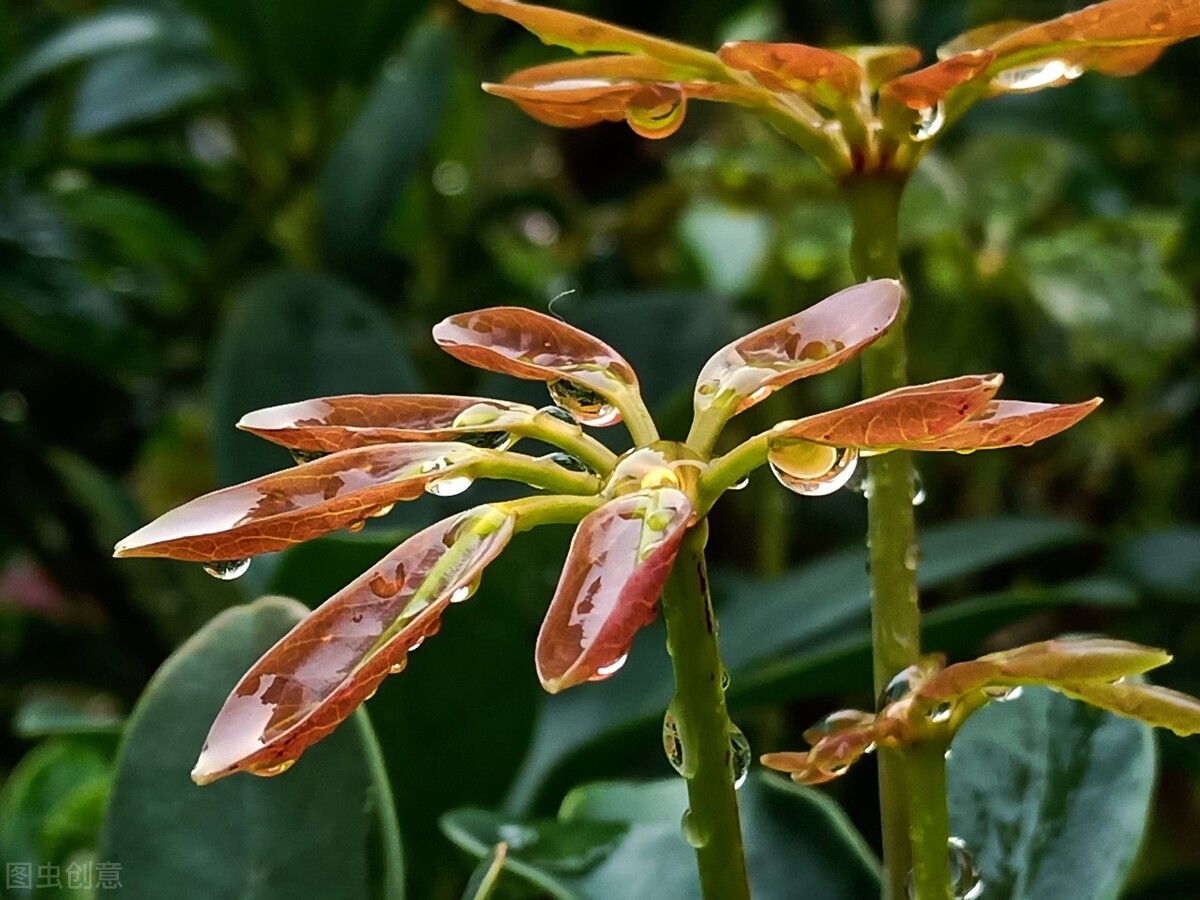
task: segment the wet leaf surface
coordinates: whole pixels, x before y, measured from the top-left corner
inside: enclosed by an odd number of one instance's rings
[[[503,549],[512,535],[513,519],[494,507],[482,507],[438,523],[414,535],[314,611],[270,649],[240,680],[214,721],[192,775],[198,783],[207,783],[239,770],[267,776],[282,772],[307,748],[327,735],[373,693],[389,672],[398,672],[406,665],[408,653],[440,628],[440,617],[451,603],[467,598],[486,565]]]
[[[759,83],[772,91],[793,92],[809,97],[828,107],[858,99],[865,73],[852,58],[838,52],[800,44],[750,41],[737,41],[724,44],[718,52],[719,58],[732,69],[748,72]]]
[[[1181,736],[1200,734],[1200,700],[1189,695],[1163,687],[1138,683],[1075,682],[1055,686],[1064,693],[1111,712],[1152,726],[1166,728]]]
[[[1072,404],[1052,404],[1005,400],[993,400],[980,412],[945,435],[923,442],[918,450],[952,450],[962,452],[1009,447],[1018,445],[1027,446],[1055,435],[1073,426],[1096,409],[1101,403],[1100,397],[1084,402]]]
[[[564,565],[563,572],[538,637],[536,659],[542,684],[553,694],[587,680],[605,679],[622,665],[637,631],[654,620],[657,614],[659,597],[694,511],[686,495],[672,487],[626,494],[606,504],[581,520]]]

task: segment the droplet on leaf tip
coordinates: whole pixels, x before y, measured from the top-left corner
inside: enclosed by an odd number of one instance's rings
[[[566,411],[578,422],[596,427],[604,427],[616,424],[621,420],[620,412],[598,393],[582,387],[567,379],[560,379],[548,383],[549,392],[556,405]]]
[[[240,559],[208,562],[203,564],[204,571],[211,576],[219,580],[226,581],[237,579],[247,571],[252,561],[248,558]]]

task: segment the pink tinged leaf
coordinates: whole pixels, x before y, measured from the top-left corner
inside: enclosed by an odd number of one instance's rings
[[[1088,401],[1072,404],[1051,404],[1004,400],[992,400],[980,412],[942,436],[924,442],[913,448],[928,451],[946,451],[971,452],[975,450],[996,449],[1018,445],[1029,446],[1036,442],[1055,435],[1074,425],[1095,410],[1102,401],[1100,397]]]
[[[513,533],[513,518],[495,507],[485,506],[440,522],[414,535],[318,608],[278,642],[241,679],[214,720],[191,778],[203,785],[239,770],[269,776],[284,771],[306,748],[325,737],[373,693],[388,674],[403,669],[409,652],[439,629],[442,614],[451,603],[466,598],[488,564],[501,552]]]
[[[430,442],[415,444],[385,444],[343,451],[302,465],[205,495],[167,513],[117,543],[114,556],[153,556],[199,562],[239,560],[284,548],[341,528],[355,528],[393,503],[418,498],[430,484],[453,475],[488,453],[459,443]]]
[[[682,125],[686,112],[686,93],[680,84],[579,78],[558,80],[528,85],[505,83],[484,85],[488,92],[514,101],[522,110],[535,119],[556,127],[585,127],[604,121],[625,121],[640,136],[652,139],[665,138],[675,133]]]
[[[849,360],[882,336],[898,315],[903,301],[903,290],[898,280],[882,279],[863,283],[839,292],[795,315],[763,327],[722,349],[705,364],[698,379],[693,402],[698,413],[718,405],[732,405],[736,413],[744,410],[764,399],[776,390],[796,380],[825,372]]]
[[[777,425],[771,432],[772,447],[780,443],[799,440],[823,445],[879,451],[903,448],[920,448],[924,442],[947,433],[984,409],[1001,385],[1003,378],[998,374],[965,376],[897,389],[842,408]]]
[[[538,636],[536,658],[539,678],[546,689],[553,694],[588,680],[598,680],[610,676],[623,661],[638,630],[652,621],[657,613],[658,600],[679,549],[680,543],[695,514],[691,502],[685,494],[670,487],[622,495],[583,518],[573,538],[560,580]]]
[[[463,435],[475,435],[511,430],[528,424],[537,412],[530,406],[484,398],[444,395],[348,395],[307,400],[258,410],[244,415],[237,427],[285,447],[306,451],[331,453],[371,445],[412,441],[452,441]]]
[[[989,655],[981,659],[999,665],[999,674],[1007,677],[1052,682],[1088,680],[1109,681],[1142,674],[1171,662],[1171,655],[1163,650],[1125,641],[1106,638],[1067,638],[1040,642]]]
[[[757,82],[772,91],[797,93],[832,108],[859,98],[865,73],[854,59],[839,52],[800,44],[750,41],[737,41],[724,44],[718,51],[719,58],[732,69],[748,72]]]
[[[519,378],[555,383],[564,381],[616,404],[624,394],[639,388],[633,367],[614,350],[596,337],[550,316],[520,307],[497,307],[451,316],[434,327],[434,340],[448,353],[467,364]],[[620,419],[616,415],[602,424],[613,424]]]
[[[1055,690],[1121,716],[1138,720],[1154,727],[1165,727],[1181,737],[1200,733],[1200,699],[1164,687],[1135,683],[1074,682],[1051,685]]]

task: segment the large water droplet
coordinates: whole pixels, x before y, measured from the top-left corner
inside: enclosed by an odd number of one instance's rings
[[[258,765],[249,767],[247,771],[254,775],[261,777],[270,777],[281,774],[293,766],[296,760],[294,758],[276,763],[264,765]]]
[[[458,442],[485,449],[504,450],[511,446],[515,441],[514,435],[506,431],[480,431],[463,433],[454,438]]]
[[[983,893],[985,886],[965,842],[960,838],[952,835],[948,842],[951,894],[954,900],[979,900]],[[909,900],[916,900],[915,879],[910,871],[906,885]]]
[[[663,749],[669,763],[681,775],[685,775],[684,764],[684,750],[678,727],[678,723],[672,711],[669,707],[664,716],[662,734]]]
[[[391,503],[377,508],[367,513],[368,517],[376,518],[388,515],[394,508],[395,504]]]
[[[389,674],[399,674],[407,667],[407,658],[391,665],[389,668]]]
[[[629,654],[625,654],[613,661],[605,665],[598,668],[595,673],[589,680],[592,681],[601,681],[610,677],[619,671],[624,666]]]
[[[625,119],[631,129],[640,136],[651,139],[665,138],[679,130],[684,119],[686,108],[684,99],[680,96],[653,107],[642,109],[632,107],[626,110]]]
[[[425,491],[430,494],[441,497],[449,497],[461,494],[471,487],[473,480],[469,475],[452,475],[432,480],[426,484]]]
[[[684,812],[681,822],[681,829],[686,842],[695,849],[700,849],[708,844],[708,834],[699,824],[696,817],[689,809]]]
[[[751,750],[748,740],[742,731],[735,725],[731,725],[729,736],[735,789],[740,788],[745,782],[748,776],[752,759]]]
[[[553,405],[549,405],[538,410],[539,414],[546,414],[571,425],[579,425],[576,419],[568,410]]]
[[[995,702],[1006,702],[1018,699],[1023,694],[1023,688],[1019,685],[1013,686],[999,686],[985,687],[982,692]]]
[[[294,448],[289,451],[296,464],[303,464],[317,460],[329,455],[326,451],[296,449]]]
[[[473,592],[471,585],[461,585],[453,591],[449,598],[449,602],[452,604],[463,602],[469,598]]]
[[[946,122],[946,114],[944,102],[939,101],[935,105],[923,107],[917,110],[917,121],[913,124],[910,135],[913,140],[920,142],[928,140],[939,134]]]
[[[771,449],[769,459],[770,469],[780,483],[793,492],[805,496],[826,496],[844,487],[853,475],[857,465],[858,453],[855,448],[837,448],[803,442],[792,444],[781,444]]]
[[[548,387],[551,397],[558,406],[567,411],[579,422],[598,427],[608,426],[618,423],[621,418],[619,411],[611,405],[599,394],[565,379],[549,382]]]
[[[880,695],[877,702],[877,709],[881,710],[887,706],[901,699],[913,690],[915,680],[919,673],[919,668],[914,665],[903,670],[891,679]]]
[[[1074,80],[1082,75],[1084,70],[1081,66],[1058,59],[1052,59],[1027,66],[1019,66],[1002,71],[995,76],[992,83],[998,89],[1010,92],[1018,92],[1033,91]]]
[[[587,473],[591,472],[587,465],[575,456],[562,451],[559,451],[548,454],[543,458],[558,465],[563,468],[573,472]]]
[[[744,489],[748,486],[750,481],[749,476],[745,476],[728,487],[727,490],[734,491],[739,491]]]
[[[248,558],[235,560],[213,561],[203,564],[204,571],[211,576],[223,581],[229,581],[238,578],[248,570],[251,560]]]

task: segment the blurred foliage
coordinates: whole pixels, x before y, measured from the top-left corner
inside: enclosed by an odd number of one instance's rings
[[[686,377],[729,338],[847,285],[848,217],[819,169],[762,124],[728,109],[696,109],[675,139],[646,143],[618,125],[555,133],[479,92],[477,83],[554,56],[509,24],[420,0],[144,0],[138,4],[57,0],[0,6],[0,664],[1,858],[59,863],[92,859],[173,828],[172,812],[195,804],[194,856],[178,866],[284,865],[304,847],[258,847],[274,861],[221,854],[222,843],[272,827],[296,799],[224,808],[216,790],[256,794],[246,777],[199,792],[184,781],[189,752],[240,665],[185,650],[134,706],[161,662],[215,614],[272,590],[314,605],[383,552],[390,536],[440,516],[445,504],[411,504],[353,538],[333,538],[259,562],[236,584],[216,582],[194,567],[157,561],[110,562],[114,540],[185,498],[286,463],[285,453],[232,430],[245,410],[323,393],[437,389],[542,401],[534,386],[479,378],[435,352],[427,328],[451,312],[505,302],[552,309],[618,346],[639,369],[655,412],[676,431],[688,414]],[[1135,79],[1083,78],[1070,88],[999,100],[973,111],[920,168],[903,206],[904,265],[914,297],[912,379],[1004,370],[1010,395],[1065,401],[1103,393],[1107,404],[1077,430],[1028,451],[922,460],[929,644],[956,657],[1065,631],[1102,631],[1173,648],[1178,688],[1199,690],[1200,372],[1195,365],[1200,288],[1200,125],[1193,99],[1200,44],[1190,42]],[[666,657],[647,646],[614,681],[549,699],[536,692],[531,647],[566,535],[552,529],[518,541],[476,595],[369,705],[396,797],[410,896],[456,898],[499,828],[547,828],[565,842],[589,827],[638,852],[686,853],[673,823],[631,801],[615,823],[598,814],[611,782],[551,818],[570,788],[588,779],[660,778],[669,772],[658,746]],[[717,512],[713,543],[734,713],[757,751],[794,745],[802,728],[830,705],[869,705],[860,495],[800,502],[761,476]],[[1060,1],[640,4],[612,0],[564,5],[689,42],[786,37],[827,45],[906,38],[925,47],[989,19],[1052,16],[1069,7]],[[876,840],[871,773],[857,771],[832,790],[850,820],[817,796],[755,781],[745,796],[771,847],[797,868],[766,866],[760,891],[802,876],[795,828],[874,875],[853,828]],[[1184,900],[1200,890],[1200,749],[1166,736],[1149,840],[1134,868],[1129,895]],[[321,767],[320,755],[370,753],[363,718],[270,787],[290,796],[335,777],[348,780],[323,816],[343,843],[377,828],[350,799],[371,791],[365,767]],[[592,896],[586,876],[533,844],[514,855],[496,896]],[[734,423],[731,437],[856,398],[853,371],[779,395]],[[1145,774],[1111,757],[1131,735],[1100,739],[1112,723],[1051,711],[1020,728],[1077,728],[1099,747],[1088,777],[1126,785]],[[1009,747],[980,734],[996,778],[1033,778]],[[253,644],[244,611],[212,622],[244,636],[198,635],[235,655]],[[388,862],[358,841],[352,855],[364,879],[381,886]],[[161,729],[160,755],[116,737],[128,714],[127,736]],[[186,714],[173,726],[161,695],[174,689]],[[986,867],[999,853],[984,835],[970,834]],[[175,684],[181,666],[195,667],[195,684]],[[129,856],[129,882],[152,871]],[[1077,851],[1048,845],[1046,865]],[[1019,896],[1056,896],[1044,884]]]

